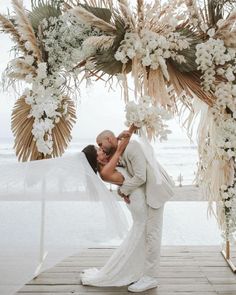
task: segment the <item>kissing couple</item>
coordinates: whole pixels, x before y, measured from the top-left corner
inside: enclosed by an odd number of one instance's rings
[[[132,216],[133,222],[132,227],[121,244],[114,252],[106,263],[101,269],[93,268],[85,269],[81,275],[81,280],[83,285],[99,286],[103,287],[108,286],[128,286],[129,292],[142,292],[158,286],[158,278],[160,263],[160,257],[162,233],[164,204],[173,196],[173,188],[174,184],[172,180],[156,159],[152,147],[146,139],[145,136],[141,136],[142,140],[131,140],[132,133],[136,127],[132,127],[127,131],[123,131],[117,138],[111,130],[106,130],[102,132],[97,136],[96,140],[98,147],[93,145],[89,145],[82,150],[94,172],[99,174],[102,179],[107,182],[118,185],[118,195],[123,198]]]

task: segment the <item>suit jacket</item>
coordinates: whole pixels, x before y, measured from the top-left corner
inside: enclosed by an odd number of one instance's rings
[[[120,189],[121,192],[126,195],[130,195],[134,190],[140,186],[145,186],[146,201],[149,206],[153,208],[159,208],[168,200],[173,196],[173,182],[161,166],[159,168],[161,172],[158,177],[160,178],[160,174],[162,179],[157,179],[157,175],[155,173],[155,169],[150,164],[147,159],[144,153],[140,144],[136,141],[130,141],[123,154],[121,158],[121,163],[125,166],[131,177],[126,179]]]

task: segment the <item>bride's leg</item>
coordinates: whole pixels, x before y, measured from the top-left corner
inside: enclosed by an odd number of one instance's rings
[[[127,205],[132,215],[133,221],[133,225],[130,231],[122,243],[115,251],[104,266],[100,270],[96,269],[92,270],[85,270],[84,274],[81,275],[82,283],[87,285],[102,286],[121,286],[128,285],[137,280],[142,276],[144,268],[145,258],[146,230],[147,206],[146,204],[144,190],[141,187],[133,192],[130,196],[131,203]]]

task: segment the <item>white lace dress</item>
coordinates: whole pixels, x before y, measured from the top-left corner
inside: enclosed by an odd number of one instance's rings
[[[127,206],[131,213],[133,221],[132,227],[121,244],[114,252],[107,262],[101,269],[93,268],[85,269],[81,275],[81,281],[83,285],[100,286],[123,286],[131,284],[133,282],[138,280],[143,274],[145,258],[145,233],[146,229],[147,207],[145,199],[144,188],[140,187],[133,192],[130,196],[130,202]],[[119,167],[118,169],[120,173],[122,173],[125,178],[130,177],[125,169]]]

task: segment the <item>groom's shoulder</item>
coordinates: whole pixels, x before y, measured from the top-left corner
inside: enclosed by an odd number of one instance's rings
[[[140,144],[135,140],[130,140],[129,144],[127,145],[126,150],[128,152],[133,150],[137,148],[140,148]]]

